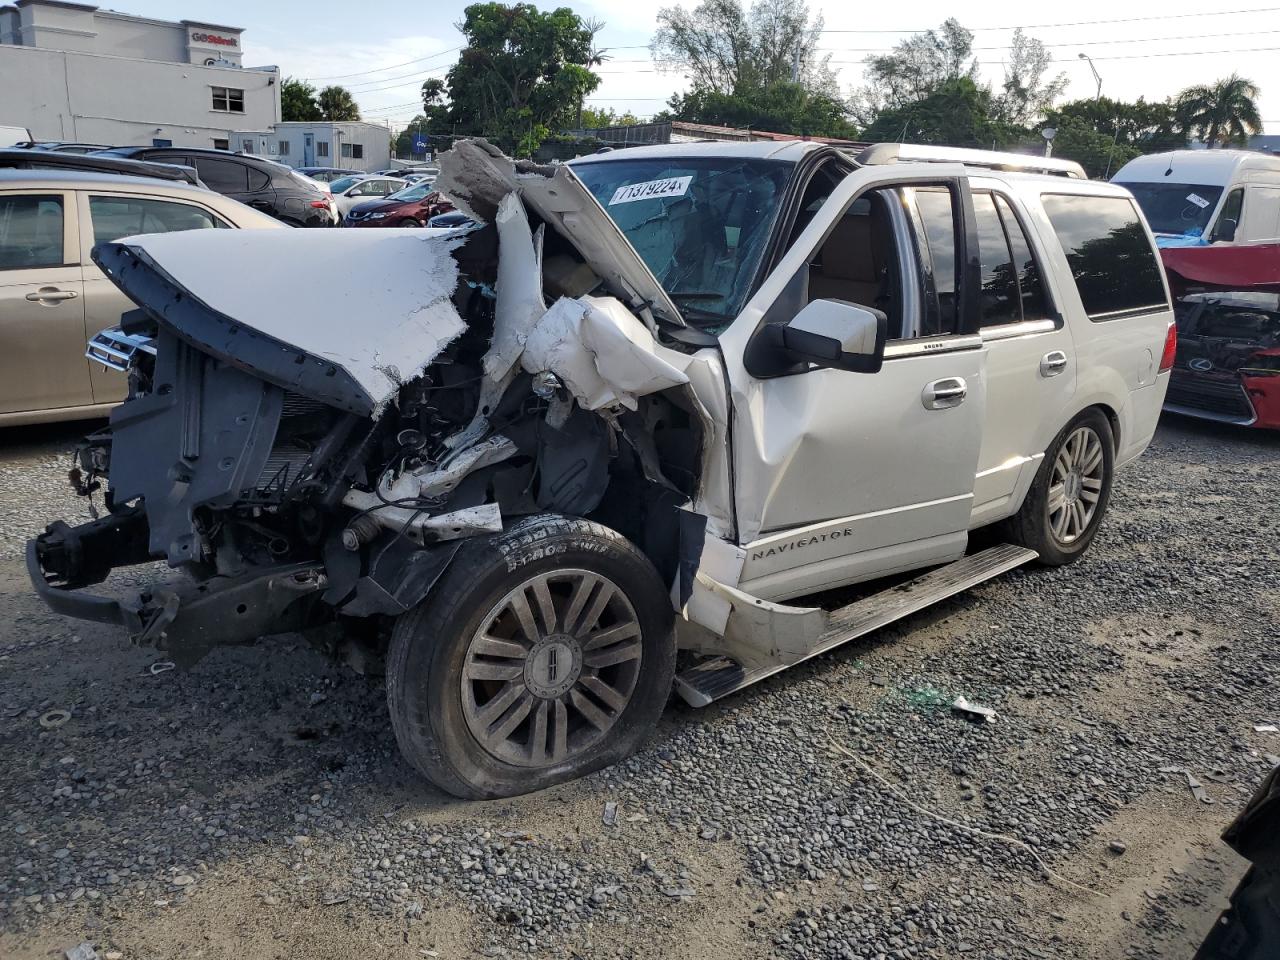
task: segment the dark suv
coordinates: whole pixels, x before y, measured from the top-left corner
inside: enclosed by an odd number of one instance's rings
[[[259,157],[206,148],[127,146],[102,151],[100,155],[113,156],[183,165],[195,168],[200,178],[207,187],[295,226],[334,226],[338,217],[329,195],[283,165]]]

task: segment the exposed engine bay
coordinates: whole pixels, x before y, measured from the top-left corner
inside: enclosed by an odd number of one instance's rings
[[[680,599],[681,561],[700,549],[708,520],[723,530],[728,508],[703,506],[707,468],[724,421],[707,410],[725,403],[716,372],[694,354],[701,343],[639,260],[616,254],[627,246],[602,210],[579,208],[582,191],[567,168],[518,167],[482,142],[469,142],[445,157],[440,186],[482,225],[462,232],[346,231],[339,251],[330,237],[283,231],[158,235],[118,241],[95,250],[97,263],[141,308],[126,315],[115,339],[135,345],[127,364],[129,395],[104,429],[81,445],[72,479],[81,495],[103,498],[105,513],[79,528],[58,522],[30,546],[28,560],[55,610],[126,625],[136,639],[192,660],[213,645],[350,618],[395,617],[422,602],[467,538],[501,531],[514,518],[550,513],[598,520],[636,543]],[[122,601],[69,593],[103,581],[113,568],[159,559],[189,576]],[[342,270],[360,276],[357,295],[294,283],[301,259],[308,273]],[[253,266],[242,273],[208,270],[214,243],[222,257]],[[690,376],[704,383],[701,400]]]

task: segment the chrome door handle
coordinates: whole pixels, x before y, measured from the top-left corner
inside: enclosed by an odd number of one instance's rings
[[[933,381],[925,386],[921,395],[921,400],[925,408],[931,410],[947,409],[957,406],[963,402],[967,394],[967,386],[965,380],[959,377],[950,377]]]
[[[1065,353],[1059,349],[1046,353],[1040,362],[1039,369],[1042,377],[1049,378],[1062,373],[1067,367],[1068,359]]]
[[[26,295],[25,299],[34,302],[53,302],[74,299],[79,295],[73,291],[59,290],[55,288],[41,288],[40,290]]]

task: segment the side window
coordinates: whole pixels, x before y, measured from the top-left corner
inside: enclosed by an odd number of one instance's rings
[[[886,314],[890,339],[900,338],[903,329],[902,276],[891,217],[892,206],[901,203],[895,190],[875,190],[853,201],[815,252],[808,266],[807,302],[820,299],[843,301],[877,309]]]
[[[1273,241],[1280,237],[1280,188],[1258,185],[1251,185],[1247,188],[1241,229],[1237,233],[1236,239],[1240,241]]]
[[[95,244],[113,241],[122,237],[143,234],[215,228],[222,224],[211,214],[194,205],[145,198],[98,196],[90,196],[89,203]]]
[[[996,194],[996,202],[1010,247],[1017,280],[1023,320],[1039,320],[1051,316],[1045,293],[1042,272],[1036,260],[1029,241],[1017,217],[1006,199]]]
[[[917,336],[928,337],[955,333],[958,329],[957,281],[959,269],[954,206],[951,192],[944,187],[918,189],[914,191],[916,214],[916,237],[924,279],[925,309]]]
[[[11,196],[0,196],[0,270],[62,266],[64,262],[64,225],[63,202],[60,196]]]
[[[270,174],[252,167],[247,167],[249,189],[256,192],[268,188],[270,184]]]
[[[992,193],[975,192],[973,199],[981,265],[980,322],[982,327],[1018,322],[1022,319],[1019,299],[1017,278],[1008,241]]]
[[[1125,197],[1046,194],[1041,198],[1045,211],[1063,248],[1085,310],[1091,320],[1102,321],[1119,318],[1127,314],[1169,308],[1159,262],[1131,200]]]
[[[200,177],[209,188],[219,192],[242,192],[246,190],[248,181],[245,166],[232,161],[206,157],[196,157],[195,165]]]
[[[1244,199],[1244,188],[1236,188],[1229,193],[1218,216],[1210,242],[1229,241],[1236,239],[1236,234],[1242,218]]]

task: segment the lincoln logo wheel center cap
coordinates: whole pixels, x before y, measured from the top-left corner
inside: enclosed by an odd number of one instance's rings
[[[582,668],[582,653],[580,645],[572,636],[558,634],[541,639],[530,652],[525,661],[524,679],[527,688],[535,695],[543,699],[555,699],[567,693],[577,681]]]

